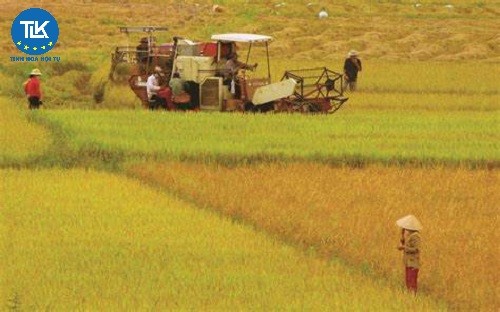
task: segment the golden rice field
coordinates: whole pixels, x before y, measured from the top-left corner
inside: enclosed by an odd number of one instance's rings
[[[237,310],[364,311],[496,311],[500,309],[497,250],[498,234],[500,101],[498,79],[500,72],[499,0],[389,0],[301,1],[233,0],[199,1],[148,0],[139,3],[126,0],[0,1],[0,32],[8,34],[15,15],[29,7],[42,7],[55,15],[61,31],[57,46],[48,55],[62,57],[62,63],[10,62],[10,56],[19,54],[6,34],[0,46],[0,260],[0,310],[111,311],[120,310],[217,311]],[[349,49],[359,50],[363,63],[358,92],[333,116],[206,114],[171,114],[141,111],[140,104],[125,84],[107,82],[110,54],[116,45],[136,45],[140,36],[119,34],[118,26],[154,25],[169,26],[169,32],[156,34],[159,42],[168,42],[176,35],[204,42],[214,33],[249,32],[274,36],[270,48],[272,81],[279,80],[285,70],[323,66],[339,72]],[[422,261],[417,298],[404,293],[402,255],[396,248],[400,232],[394,221],[412,212],[424,223]],[[41,68],[44,105],[41,111],[28,112],[21,84],[33,67]],[[329,18],[321,21],[315,17],[322,5],[329,11]],[[100,88],[105,91],[101,104],[93,100]],[[264,64],[263,54],[254,48],[256,62]],[[224,10],[216,14],[210,9],[217,2]]]
[[[43,127],[35,124],[26,122],[26,111],[22,109],[22,105],[27,105],[26,103],[13,99],[4,97],[0,97],[0,144],[2,151],[0,154],[0,164],[14,164],[27,161],[32,158],[41,155],[47,150],[51,140],[49,131]]]
[[[49,310],[53,311],[184,310],[208,311],[247,310],[361,310],[403,310],[410,309],[415,311],[444,310],[446,306],[424,295],[415,299],[381,279],[368,279],[354,268],[336,260],[326,261],[304,253],[246,225],[195,207],[136,181],[114,175],[83,169],[19,170],[3,169],[1,188],[2,202],[0,232],[2,237],[0,258],[2,263],[0,296],[3,307],[12,310]]]
[[[145,181],[172,191],[181,197],[190,199],[199,206],[218,211],[233,218],[245,221],[260,229],[306,249],[313,250],[323,258],[340,257],[363,271],[388,278],[393,282],[403,283],[401,254],[396,249],[400,233],[394,221],[409,213],[416,215],[424,224],[421,277],[421,290],[448,300],[452,309],[493,311],[498,307],[498,259],[494,255],[498,249],[497,242],[498,212],[500,175],[498,170],[474,170],[440,167],[419,169],[414,168],[371,166],[363,169],[337,168],[310,163],[262,165],[232,168],[202,165],[170,163],[162,164],[133,165],[129,172]]]

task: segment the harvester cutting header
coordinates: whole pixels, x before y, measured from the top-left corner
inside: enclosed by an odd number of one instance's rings
[[[286,71],[279,82],[271,82],[269,47],[272,37],[264,35],[239,33],[214,34],[209,42],[194,42],[186,38],[174,37],[172,43],[157,44],[154,32],[167,31],[167,27],[140,26],[138,27],[121,27],[120,31],[127,34],[134,33],[145,33],[137,47],[117,47],[112,55],[110,78],[113,79],[115,68],[120,63],[132,63],[130,76],[128,80],[130,87],[145,106],[151,108],[163,107],[170,110],[181,109],[220,111],[243,111],[264,112],[268,111],[330,113],[337,111],[347,100],[342,91],[342,75],[324,67]],[[250,64],[251,54],[256,49],[265,50],[265,64]],[[238,46],[244,46],[248,49],[244,55],[238,55]],[[261,70],[257,73],[257,65]]]

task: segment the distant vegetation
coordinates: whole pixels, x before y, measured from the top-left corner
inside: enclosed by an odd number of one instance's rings
[[[157,34],[158,42],[170,42],[173,36],[183,36],[199,41],[207,41],[212,34],[226,32],[256,32],[273,36],[275,40],[271,45],[274,79],[280,79],[284,70],[322,65],[340,71],[346,52],[353,48],[359,50],[366,66],[362,81],[372,81],[376,91],[383,92],[396,81],[403,81],[403,90],[408,88],[404,73],[418,69],[423,64],[412,61],[427,61],[424,66],[427,76],[420,76],[430,87],[443,81],[452,85],[469,81],[468,74],[479,74],[483,83],[494,82],[487,77],[499,75],[499,41],[496,31],[500,8],[497,1],[421,1],[405,0],[397,1],[351,0],[340,3],[321,3],[302,1],[214,1],[225,8],[222,13],[212,12],[212,3],[201,1],[150,1],[138,3],[123,1],[70,0],[44,3],[43,7],[51,11],[58,21],[61,33],[57,47],[48,54],[62,57],[62,63],[26,63],[4,62],[0,66],[3,75],[14,79],[0,85],[0,92],[17,97],[22,95],[19,85],[34,66],[38,67],[45,73],[46,107],[117,108],[136,108],[140,103],[124,85],[107,84],[111,53],[116,45],[136,45],[140,36],[119,34],[118,27],[128,25],[154,25],[169,26],[170,32]],[[4,4],[0,17],[0,31],[9,33],[14,14],[26,7],[25,3],[12,1]],[[1,58],[19,54],[14,47],[5,44],[0,51]],[[315,14],[324,6],[331,16],[320,21]],[[458,62],[477,61],[469,65],[459,65],[453,69],[442,69]],[[373,90],[368,83],[362,89]],[[471,70],[462,71],[463,66]],[[68,16],[69,11],[76,13]]]

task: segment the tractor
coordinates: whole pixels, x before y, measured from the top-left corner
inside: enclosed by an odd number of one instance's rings
[[[188,97],[183,97],[183,101],[174,101],[175,108],[207,111],[292,112],[315,113],[334,113],[348,100],[343,94],[342,75],[324,67],[286,71],[279,82],[271,82],[269,47],[272,37],[264,35],[240,33],[214,34],[209,42],[196,42],[180,37],[173,37],[173,43],[157,44],[154,33],[158,31],[166,31],[167,27],[140,26],[138,27],[121,27],[120,31],[127,34],[141,32],[146,34],[137,47],[117,47],[112,55],[112,63],[110,76],[112,80],[117,63],[127,62],[134,65],[128,81],[131,89],[146,107],[151,107],[146,92],[146,79],[158,65],[162,69],[161,84],[166,86],[176,72],[185,83]],[[252,49],[264,48],[266,65],[259,73],[263,76],[255,77],[251,70],[253,66],[249,63]],[[244,61],[237,61],[241,65],[237,73],[229,73],[227,66],[228,60],[237,55],[239,46],[246,46],[247,50]]]

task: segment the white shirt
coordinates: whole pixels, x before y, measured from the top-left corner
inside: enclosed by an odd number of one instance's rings
[[[152,96],[156,94],[161,88],[158,84],[158,81],[155,75],[153,74],[148,77],[146,85],[148,99],[151,99]]]

